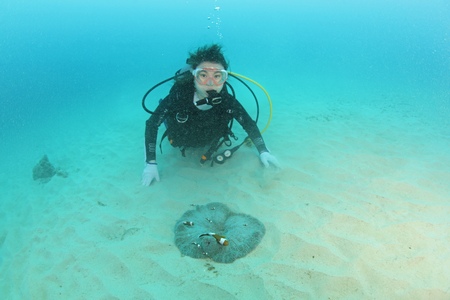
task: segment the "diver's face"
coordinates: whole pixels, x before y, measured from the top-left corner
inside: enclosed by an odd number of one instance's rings
[[[208,62],[203,62],[197,66],[196,71],[194,82],[197,93],[197,95],[201,98],[207,97],[207,91],[215,90],[216,92],[220,93],[227,78],[226,79],[227,74],[223,72],[224,68],[220,63]]]

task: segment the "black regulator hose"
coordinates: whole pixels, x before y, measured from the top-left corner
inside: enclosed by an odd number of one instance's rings
[[[155,85],[146,92],[143,97],[142,102],[142,106],[145,111],[150,114],[154,114],[155,113],[151,111],[146,107],[145,102],[148,95],[156,88],[165,83],[183,75],[189,72],[189,70],[182,72],[181,71],[181,70],[176,71],[178,72],[174,76],[164,80]]]
[[[142,106],[145,111],[150,114],[154,114],[154,112],[148,109],[146,106],[145,102],[148,95],[155,89],[161,85],[178,77],[184,75],[184,74],[189,72],[190,71],[186,71],[181,73],[177,73],[176,75],[162,81],[150,88],[144,95],[142,99]],[[255,94],[251,88],[244,81],[238,77],[232,74],[228,74],[239,81],[250,91],[253,96],[255,100],[257,112],[255,121],[257,124],[259,117],[259,103],[257,98]],[[232,86],[227,81],[226,84],[232,91],[233,97],[235,97],[235,92]]]
[[[255,100],[256,106],[257,111],[256,116],[255,122],[257,123],[259,118],[259,103],[255,94],[251,88],[250,88],[248,84],[238,77],[230,73],[229,74],[229,75],[241,82],[244,86],[246,86],[249,91],[250,91],[253,96]]]

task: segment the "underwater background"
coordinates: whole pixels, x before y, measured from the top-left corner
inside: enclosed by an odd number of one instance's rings
[[[197,1],[2,1],[1,8],[0,88],[1,92],[1,162],[14,169],[23,161],[34,156],[60,135],[71,134],[88,123],[134,115],[141,123],[146,114],[139,114],[141,97],[146,90],[158,82],[173,75],[176,70],[183,67],[188,53],[201,45],[214,42],[222,44],[232,71],[248,76],[260,82],[272,95],[276,112],[281,103],[291,106],[302,105],[306,95],[332,95],[362,92],[387,97],[389,93],[406,93],[410,96],[405,104],[431,122],[438,122],[440,129],[448,128],[450,63],[449,26],[449,3],[444,1],[295,1],[265,2],[261,1]],[[385,102],[387,106],[395,104],[395,99],[376,99]],[[121,97],[123,90],[136,92]],[[359,101],[368,101],[364,95]]]
[[[90,299],[85,295],[126,298],[127,293],[118,289],[119,276],[87,288],[64,283],[107,277],[112,272],[99,269],[93,278],[74,267],[83,258],[66,258],[64,253],[79,252],[102,243],[121,241],[127,236],[146,249],[136,253],[158,253],[144,258],[160,271],[152,275],[126,260],[133,256],[111,246],[113,256],[104,256],[104,265],[118,257],[131,274],[144,274],[136,281],[127,281],[131,291],[141,288],[157,299],[185,294],[188,282],[201,290],[200,281],[229,292],[230,298],[291,299],[336,297],[405,299],[449,298],[450,187],[450,2],[445,0],[355,1],[240,1],[236,0],[104,1],[3,0],[0,4],[0,203],[0,296],[4,299],[52,299],[60,288],[66,298]],[[190,183],[190,178],[206,176],[198,170],[198,156],[185,160],[166,143],[162,155],[158,153],[161,181],[147,188],[139,186],[144,159],[143,138],[146,114],[140,105],[145,91],[183,67],[189,52],[212,42],[221,44],[232,71],[257,81],[270,93],[274,115],[264,136],[269,148],[285,167],[284,171],[261,174],[254,149],[246,150],[221,168],[206,169],[208,182]],[[188,260],[187,269],[179,271],[186,261],[173,246],[172,226],[192,202],[202,204],[215,201],[228,203],[235,209],[255,216],[265,224],[267,235],[255,257],[239,259],[235,270],[214,266],[224,276],[218,282],[197,272],[188,280],[196,260]],[[394,265],[397,258],[376,255],[398,252],[387,245],[377,231],[388,228],[388,235],[424,241],[419,256],[425,259],[423,264]],[[31,169],[45,153],[54,164],[68,172],[68,178],[55,178],[44,186],[32,181]],[[356,246],[348,252],[338,240],[312,243],[313,235],[322,237],[321,227],[329,234],[336,227],[342,238],[356,235],[358,242],[368,239],[386,251],[362,251]],[[311,243],[342,253],[340,257],[315,266],[323,275],[310,275],[310,266],[299,253],[312,253]],[[254,117],[256,105],[248,91],[231,79],[239,99]],[[264,93],[253,85],[261,108],[258,125],[263,129],[269,119],[269,106]],[[151,93],[147,105],[151,110],[170,89],[169,82]],[[339,221],[336,214],[362,219],[348,227],[344,217]],[[312,203],[323,209],[304,215],[302,209]],[[392,264],[398,268],[387,273],[370,271]],[[376,289],[403,280],[400,288]],[[148,299],[149,294],[133,293],[135,299]],[[94,254],[84,257],[87,264],[97,261]],[[379,256],[368,268],[358,265]],[[73,247],[65,245],[61,237],[68,236]],[[69,220],[79,220],[59,233]],[[351,255],[362,258],[348,266]],[[83,274],[74,279],[65,270]],[[432,270],[419,276],[411,270]],[[53,270],[53,275],[45,275],[43,266]],[[254,276],[245,277],[244,268],[249,268]],[[415,231],[402,226],[423,226]],[[149,286],[146,276],[156,278]],[[49,236],[61,236],[59,243]],[[240,292],[233,293],[233,282]],[[137,216],[147,210],[146,218]],[[332,281],[338,273],[341,281]],[[241,282],[250,284],[247,291]],[[212,295],[218,290],[207,288]],[[54,256],[65,260],[55,262]]]

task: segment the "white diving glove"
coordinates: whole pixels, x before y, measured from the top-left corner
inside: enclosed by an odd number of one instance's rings
[[[157,165],[156,163],[146,163],[142,176],[142,185],[146,186],[150,186],[153,180],[160,181]]]
[[[264,152],[260,154],[260,159],[263,165],[267,168],[271,164],[278,168],[280,167],[278,160],[273,155],[268,152]]]

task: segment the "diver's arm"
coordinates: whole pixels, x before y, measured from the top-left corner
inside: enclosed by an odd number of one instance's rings
[[[260,154],[265,152],[269,152],[258,128],[255,121],[252,119],[242,105],[236,100],[234,102],[234,117],[245,130]]]
[[[156,144],[158,129],[161,124],[164,120],[166,114],[169,101],[166,101],[168,97],[165,98],[160,104],[155,111],[151,116],[146,122],[145,137],[145,145],[146,161],[144,170],[142,176],[142,185],[147,186],[151,184],[153,180],[160,181],[159,174],[156,161]]]
[[[169,100],[167,96],[159,105],[154,112],[146,122],[145,133],[145,145],[146,163],[156,163],[156,146],[158,130],[159,126],[162,124],[166,116],[168,110],[168,106]]]
[[[267,148],[255,121],[252,119],[240,103],[236,99],[233,112],[235,119],[240,123],[249,136],[253,143],[256,147],[259,153],[260,161],[266,168],[273,164],[276,168],[281,166],[275,156],[270,153]]]

